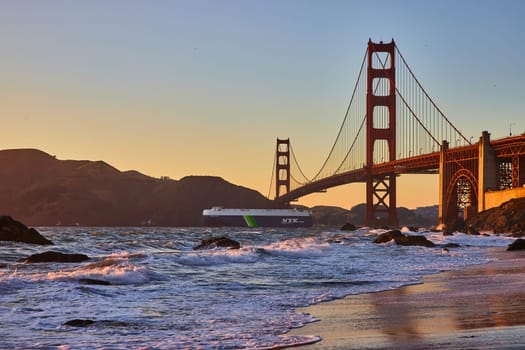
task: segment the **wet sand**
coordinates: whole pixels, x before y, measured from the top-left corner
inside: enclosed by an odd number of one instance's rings
[[[320,321],[309,324],[304,327],[293,330],[291,334],[310,334],[319,335],[324,339],[316,344],[300,347],[306,349],[485,349],[525,349],[525,251],[506,252],[503,248],[493,252],[493,257],[499,260],[483,265],[473,266],[462,270],[438,274],[425,277],[422,284],[412,285],[389,291],[350,296],[340,299],[297,310],[309,313]]]

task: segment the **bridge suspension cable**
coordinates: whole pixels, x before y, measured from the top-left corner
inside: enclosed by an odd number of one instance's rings
[[[366,116],[366,101],[361,97],[366,96],[366,81],[362,78],[367,56],[367,50],[362,61],[357,80],[344,117],[335,140],[328,155],[317,173],[313,176],[312,181],[326,176],[330,176],[337,172],[345,161],[351,161],[355,164],[356,168],[360,166],[365,162],[364,149],[362,148],[352,154],[354,147],[364,146],[363,139],[360,144],[358,140],[362,130]],[[363,117],[360,123],[357,116],[362,115]],[[350,160],[350,154],[357,156]]]
[[[396,51],[398,58],[396,66],[396,93],[397,99],[400,103],[397,104],[397,128],[396,141],[397,159],[406,158],[429,153],[437,152],[443,140],[447,141],[453,146],[470,145],[471,143],[450,121],[434,101],[423,87],[407,63],[396,44],[395,46]]]
[[[451,127],[458,136],[462,138],[465,143],[470,145],[471,144],[470,140],[465,137],[450,121],[447,117],[441,110],[423,87],[417,78],[404,58],[404,57],[396,45],[395,44],[396,51],[399,56],[403,62],[405,67],[407,68],[411,76],[417,84],[423,93],[430,102],[433,108],[435,108],[441,118],[445,120],[449,127]]]
[[[379,139],[372,145],[367,145],[365,125],[367,117],[367,81],[365,71],[368,54],[366,49],[356,82],[340,128],[329,152],[318,171],[312,178],[308,178],[300,166],[293,149],[290,143],[290,190],[336,175],[364,168],[366,163],[366,153],[367,147],[374,147],[373,158],[373,164],[379,164],[399,159],[403,159],[437,152],[443,140],[447,140],[452,147],[470,144],[469,140],[454,126],[432,99],[418,80],[402,55],[399,49],[395,44],[395,53],[400,59],[393,60],[395,67],[395,77],[376,78],[372,80],[374,96],[389,96],[391,86],[395,86],[396,105],[396,142],[395,146],[396,152],[394,159],[390,159],[389,145],[385,140]],[[373,127],[377,129],[389,129],[389,111],[387,107],[375,107],[373,113]],[[390,61],[389,53],[375,53],[370,60],[373,68],[387,71],[386,66]],[[396,83],[391,85],[392,80]]]
[[[275,183],[274,182],[276,168],[277,160],[277,154],[274,154],[274,158],[272,167],[272,171],[271,176],[270,183],[268,191],[267,198],[271,198],[271,192],[274,187]]]
[[[304,174],[304,173],[301,168],[294,152],[292,144],[290,143],[291,164],[290,164],[292,171],[290,171],[290,177],[293,182],[298,185],[304,185],[312,181]],[[302,176],[302,180],[298,180],[296,176],[293,175],[296,174],[298,173]],[[292,170],[297,170],[295,171]]]

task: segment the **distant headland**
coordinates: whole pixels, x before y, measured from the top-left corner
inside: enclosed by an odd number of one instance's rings
[[[272,205],[270,201],[258,192],[241,186],[234,185],[218,177],[208,176],[190,176],[177,180],[150,177],[135,171],[121,171],[102,161],[72,160],[60,160],[42,151],[33,149],[0,150],[0,213],[14,217],[31,226],[79,225],[84,226],[132,226],[147,225],[170,226],[195,226],[201,223],[202,209],[214,206],[263,208]]]

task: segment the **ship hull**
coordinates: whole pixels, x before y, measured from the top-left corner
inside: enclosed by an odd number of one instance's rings
[[[226,210],[219,212],[211,212],[210,211],[204,213],[203,218],[205,226],[219,227],[222,226],[245,227],[286,227],[290,228],[303,227],[309,227],[313,224],[311,215],[301,212],[297,213],[292,210],[288,213],[284,212],[276,212],[276,213],[256,211],[252,213],[248,210],[243,213],[230,213]]]

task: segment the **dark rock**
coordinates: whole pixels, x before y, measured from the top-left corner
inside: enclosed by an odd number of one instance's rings
[[[80,254],[68,254],[52,251],[48,251],[46,252],[32,255],[24,259],[19,260],[20,262],[29,263],[57,262],[67,263],[74,262],[81,262],[89,259],[88,255]]]
[[[83,278],[79,280],[82,283],[90,285],[111,285],[111,283],[107,281],[103,280],[94,279],[88,278]]]
[[[402,238],[396,238],[395,240],[396,244],[400,245],[409,246],[418,246],[431,247],[435,247],[435,244],[427,239],[426,237],[418,235],[413,235],[415,236],[405,236]]]
[[[456,221],[449,225],[445,225],[443,229],[443,235],[446,236],[451,236],[456,232],[461,232],[470,235],[480,235],[480,233],[471,225],[466,224],[466,222],[462,219],[457,219]]]
[[[425,238],[427,237],[417,235],[413,236],[406,236],[402,234],[399,230],[393,230],[382,234],[377,237],[372,243],[385,243],[394,240],[396,244],[400,245],[409,246],[418,246],[433,247],[436,245],[432,242]]]
[[[447,227],[449,226],[444,226],[442,232],[443,236],[453,236],[456,231],[451,228]]]
[[[41,235],[38,231],[33,228],[29,228],[22,223],[13,219],[9,216],[0,216],[0,241],[11,241],[43,245],[53,245],[53,242],[52,242]]]
[[[74,327],[86,327],[95,323],[95,321],[87,319],[74,319],[64,323],[63,325]]]
[[[454,232],[461,232],[465,233],[467,230],[467,226],[464,220],[462,219],[457,219],[457,220],[453,222],[450,224],[445,225],[443,229],[443,235],[447,236],[449,235],[453,235]]]
[[[517,238],[514,242],[509,245],[508,246],[506,250],[509,251],[520,250],[524,250],[525,248],[525,239]]]
[[[448,243],[441,246],[444,248],[459,248],[460,246],[459,244],[455,243]]]
[[[355,231],[357,228],[354,224],[350,223],[345,223],[341,228],[340,230],[343,231]]]
[[[395,239],[405,237],[399,230],[393,230],[381,234],[372,242],[377,244],[381,243],[385,243]]]
[[[224,236],[220,236],[222,237],[213,237],[206,239],[202,240],[200,244],[192,249],[196,250],[213,249],[219,247],[223,248],[240,249],[240,244],[236,241]]]
[[[466,231],[465,233],[469,235],[480,235],[479,231],[478,231],[473,227],[469,225],[468,227],[467,225]]]
[[[134,325],[129,323],[120,321],[108,320],[102,320],[96,321],[88,319],[74,319],[64,323],[63,325],[74,327],[85,327],[93,325],[99,327],[104,328],[108,328],[112,327],[117,328],[128,328]]]

